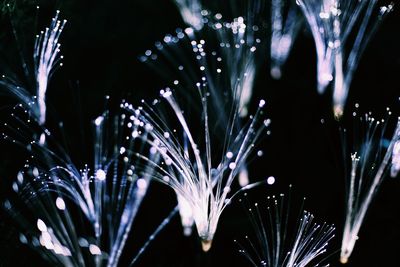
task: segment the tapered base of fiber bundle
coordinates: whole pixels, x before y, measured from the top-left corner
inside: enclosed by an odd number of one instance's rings
[[[212,240],[202,240],[201,242],[203,251],[206,252],[208,252],[210,249],[212,245]]]
[[[341,105],[335,105],[333,109],[334,116],[335,120],[340,121],[341,117],[342,118],[344,110],[343,112],[343,106]]]

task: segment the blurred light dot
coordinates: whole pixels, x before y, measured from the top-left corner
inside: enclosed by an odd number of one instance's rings
[[[97,170],[95,175],[98,180],[102,181],[106,179],[106,174],[104,170],[100,169],[98,170]]]
[[[93,244],[90,244],[89,246],[89,250],[92,255],[101,255],[101,251],[99,247]]]
[[[138,188],[141,189],[145,189],[147,187],[147,183],[145,179],[141,178],[142,179],[138,179],[137,184]]]
[[[229,164],[229,168],[232,170],[235,169],[236,165],[236,163],[232,162]]]
[[[65,203],[63,199],[59,197],[57,197],[56,201],[56,205],[59,210],[65,210]]]
[[[275,177],[271,176],[267,178],[267,184],[271,185],[275,183]]]
[[[37,226],[40,231],[43,232],[47,231],[47,227],[45,223],[40,219],[38,219],[37,222]]]

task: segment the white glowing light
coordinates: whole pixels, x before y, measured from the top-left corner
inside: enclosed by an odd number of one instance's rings
[[[249,183],[249,177],[248,173],[247,168],[242,168],[239,174],[238,181],[239,181],[239,185],[242,187],[244,187],[248,185]]]
[[[53,243],[52,242],[50,234],[47,232],[42,232],[40,237],[40,241],[41,245],[47,248],[48,249],[53,249],[54,247]]]
[[[229,164],[229,168],[232,170],[236,168],[236,163],[232,162]]]
[[[101,181],[105,180],[106,178],[106,172],[104,170],[100,169],[98,170],[97,170],[95,175],[96,179],[97,179]]]
[[[32,170],[32,172],[33,176],[38,177],[39,176],[39,172],[38,168],[34,167]]]
[[[95,119],[95,124],[96,126],[100,126],[104,119],[102,116],[100,116]]]
[[[142,190],[147,188],[147,183],[145,179],[138,179],[137,184],[138,188]]]
[[[184,229],[184,234],[185,236],[189,236],[191,235],[194,222],[193,214],[191,206],[180,194],[177,194],[178,198],[179,213],[181,217],[181,222]]]
[[[271,185],[275,183],[275,177],[271,176],[267,178],[267,184]]]
[[[101,255],[101,251],[99,247],[93,244],[90,244],[89,246],[89,250],[92,255]]]
[[[39,140],[39,144],[44,145],[46,140],[46,136],[43,132],[40,136]]]
[[[132,133],[132,137],[135,138],[137,138],[139,135],[138,131],[134,130]]]
[[[65,203],[63,199],[59,197],[57,197],[56,201],[56,205],[59,210],[65,210],[66,206],[65,207]]]
[[[40,219],[38,219],[37,222],[37,227],[41,232],[45,232],[47,231],[47,227],[45,223]]]

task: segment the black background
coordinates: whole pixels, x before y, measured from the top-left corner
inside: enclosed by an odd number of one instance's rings
[[[185,27],[173,1],[157,0],[39,1],[40,9],[37,22],[34,13],[36,2],[26,0],[19,2],[12,19],[17,25],[20,48],[15,45],[10,25],[10,15],[3,14],[1,20],[1,71],[12,72],[24,83],[29,85],[31,81],[23,75],[18,54],[19,49],[29,60],[32,51],[34,35],[47,24],[56,9],[60,9],[62,18],[69,19],[61,40],[64,66],[55,74],[48,90],[49,120],[64,121],[68,150],[77,167],[90,159],[91,121],[104,110],[104,95],[109,95],[116,100],[127,97],[132,102],[155,97],[164,82],[150,69],[138,61],[137,57],[168,33],[173,33],[177,27]],[[336,237],[329,250],[334,253],[328,260],[332,266],[338,266],[341,231],[343,226],[344,190],[345,186],[337,125],[332,116],[329,95],[320,96],[316,90],[315,73],[316,61],[314,45],[310,34],[304,25],[300,33],[285,68],[282,80],[276,82],[269,75],[267,58],[258,73],[253,104],[261,97],[267,100],[267,114],[272,120],[272,135],[264,139],[261,145],[264,156],[255,160],[250,167],[250,173],[253,180],[260,180],[272,175],[278,180],[273,187],[254,189],[254,198],[259,199],[278,192],[286,192],[289,184],[294,184],[293,194],[297,200],[307,196],[305,208],[314,213],[318,219],[337,225]],[[250,266],[239,254],[233,242],[234,237],[239,239],[252,230],[241,206],[235,201],[222,215],[212,249],[208,254],[202,253],[197,237],[187,238],[182,236],[178,217],[174,218],[143,255],[136,266]],[[396,9],[384,22],[368,46],[363,56],[351,87],[345,117],[349,115],[353,103],[360,103],[361,110],[382,113],[388,105],[395,115],[399,116],[400,34],[400,12]],[[348,266],[398,266],[398,256],[400,236],[399,220],[400,216],[400,180],[388,178],[383,184],[369,210]],[[175,197],[168,188],[154,183],[150,190],[133,227],[131,241],[127,245],[124,255],[135,254],[145,239],[174,206]],[[0,266],[46,266],[45,262],[33,251],[18,243],[18,231],[2,211],[0,221]],[[23,160],[7,146],[2,144],[0,155],[1,197],[6,197],[10,186]],[[1,96],[4,106],[11,101]]]

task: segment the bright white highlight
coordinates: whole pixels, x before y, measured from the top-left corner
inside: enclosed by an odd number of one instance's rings
[[[275,183],[275,177],[271,176],[267,178],[267,184],[271,185]]]
[[[249,175],[247,169],[248,168],[242,167],[241,171],[240,172],[238,178],[239,184],[242,188],[243,187],[248,185],[250,181],[249,179]]]
[[[101,180],[99,181],[104,181],[106,178],[106,172],[104,170],[100,169],[98,170],[97,170],[95,175],[96,179]]]
[[[89,246],[89,250],[92,255],[101,255],[101,251],[99,247],[93,244],[90,244]]]
[[[180,218],[181,216],[181,222],[184,229],[183,228],[185,237],[186,236],[190,236],[192,234],[192,230],[194,223],[193,213],[192,210],[191,205],[187,202],[185,198],[184,198],[179,194],[177,194],[178,203]]]
[[[63,199],[59,197],[57,197],[56,201],[56,205],[59,210],[65,210],[66,206],[65,207],[65,203]]]
[[[45,223],[40,219],[38,219],[37,222],[37,227],[41,232],[45,232],[47,231],[47,227]]]

